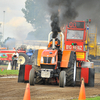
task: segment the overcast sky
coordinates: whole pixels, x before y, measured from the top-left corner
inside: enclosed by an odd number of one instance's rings
[[[23,8],[25,8],[25,1],[27,0],[0,0],[0,23],[2,23],[0,28],[0,32],[2,32],[3,34],[3,27],[4,27],[4,39],[7,39],[5,38],[10,37],[18,39],[25,39],[28,32],[32,31],[33,30],[32,26],[28,23],[27,24],[25,17],[24,19],[24,15],[21,10]],[[5,22],[4,26],[3,24],[3,22]],[[4,10],[5,12],[5,13],[3,12]],[[5,14],[5,18],[4,16]]]
[[[4,26],[4,39],[6,39],[8,37],[19,39],[22,40],[20,39],[25,39],[27,35],[30,31],[34,31],[33,30],[32,26],[28,23],[27,24],[25,17],[24,19],[24,15],[21,10],[23,8],[25,8],[25,1],[27,0],[0,0],[0,24],[1,22],[0,32],[3,32],[3,26]],[[95,6],[93,6],[92,5],[88,7],[88,5],[87,7],[85,2],[82,6],[79,6],[78,8],[79,16],[76,18],[79,20],[85,20],[87,18],[91,18],[93,23],[93,18],[94,20],[98,19],[97,20],[96,22],[100,22],[98,21],[100,18],[100,12],[98,13],[99,8],[100,10],[99,3],[100,5],[100,1],[97,0],[95,0],[99,2],[96,2]],[[94,1],[93,4],[94,5],[95,1],[93,0],[90,1]],[[3,11],[5,11],[5,13],[4,15]],[[5,22],[5,24],[3,25],[3,22]],[[5,19],[5,21],[2,20]],[[100,37],[100,32],[99,35]],[[98,25],[100,25],[99,23]],[[4,16],[5,15],[5,18]]]

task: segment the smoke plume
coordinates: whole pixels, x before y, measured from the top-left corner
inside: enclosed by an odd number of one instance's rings
[[[57,36],[57,32],[61,31],[60,30],[60,26],[61,27],[65,25],[69,22],[73,20],[80,20],[85,21],[87,19],[91,19],[91,23],[89,24],[93,25],[97,25],[98,29],[97,28],[98,32],[98,36],[100,36],[99,30],[100,22],[99,23],[100,15],[100,10],[99,12],[100,6],[100,0],[30,0],[34,2],[34,1],[38,3],[35,3],[37,8],[37,12],[32,15],[37,15],[39,12],[39,11],[43,12],[38,17],[36,16],[36,18],[39,18],[38,20],[36,20],[37,27],[41,26],[41,25],[45,27],[40,29],[38,28],[40,31],[35,32],[35,36],[32,38],[34,39],[34,37],[40,37],[44,39],[46,39],[47,36],[50,31],[49,26],[49,24],[48,23],[51,21],[45,21],[46,17],[44,16],[49,16],[50,14],[50,18],[52,22],[51,23],[52,30],[55,34],[52,35],[52,37],[56,37]],[[32,10],[31,14],[32,14],[34,10],[32,9],[30,10]],[[41,19],[42,22],[40,24],[40,19]],[[47,24],[46,24],[43,23],[47,22]],[[43,14],[45,11],[45,15]],[[32,19],[34,18],[32,17],[31,17]],[[49,17],[46,18],[49,19]],[[46,30],[46,32],[43,31]],[[30,5],[29,8],[31,7]],[[30,13],[29,16],[30,18]],[[40,33],[42,32],[43,34]],[[37,21],[39,20],[39,22]],[[39,24],[37,24],[38,22]],[[56,26],[56,30],[55,28]],[[33,5],[32,6],[33,8]],[[41,24],[42,23],[44,24]]]
[[[97,34],[98,35],[97,38],[98,38],[99,35],[100,37],[100,32],[99,34],[100,28],[99,29],[100,23],[100,10],[99,12],[100,8],[100,0],[49,0],[47,1],[49,9],[48,7],[49,14],[52,16],[50,17],[54,16],[58,18],[53,18],[54,20],[50,20],[52,21],[52,23],[56,22],[54,21],[56,19],[58,20],[57,25],[58,23],[58,27],[61,27],[65,25],[69,22],[73,20],[80,20],[84,21],[83,20],[85,21],[87,19],[91,19],[90,27],[91,29],[89,30],[93,33],[94,32],[90,30],[92,29],[93,31],[92,25],[98,26],[97,27],[97,31],[98,29]],[[95,27],[94,30],[96,30]],[[53,31],[53,26],[52,29]]]
[[[53,33],[52,37],[55,38],[56,37],[58,32],[60,32],[60,27],[63,26],[65,25],[63,24],[66,24],[70,21],[76,18],[77,15],[78,17],[78,14],[74,8],[73,1],[74,0],[48,0],[49,11],[51,16],[51,21],[52,21],[51,25]]]
[[[56,38],[58,34],[59,31],[60,33],[59,21],[58,16],[58,12],[56,15],[56,13],[52,15],[51,18],[52,24],[51,22],[52,31],[53,33],[52,38]]]
[[[14,38],[10,38],[6,40],[4,44],[7,48],[11,50],[15,47],[16,41]]]
[[[76,17],[76,20],[82,20],[91,19],[91,23],[89,25],[89,32],[91,33],[95,33],[96,32],[96,28],[94,27],[97,27],[97,41],[100,42],[100,38],[99,40],[100,36],[100,30],[99,25],[100,27],[100,20],[99,22],[100,18],[100,0],[76,0],[75,4],[77,12],[78,12],[78,17]]]

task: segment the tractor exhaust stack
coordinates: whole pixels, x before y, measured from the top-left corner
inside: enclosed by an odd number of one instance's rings
[[[52,43],[53,41],[52,46],[53,51],[55,48],[55,38],[53,38],[53,39]]]

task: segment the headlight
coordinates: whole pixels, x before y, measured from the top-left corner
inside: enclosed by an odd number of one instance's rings
[[[41,57],[41,63],[43,63],[43,57]]]
[[[53,56],[51,63],[54,63],[55,62],[55,58]]]

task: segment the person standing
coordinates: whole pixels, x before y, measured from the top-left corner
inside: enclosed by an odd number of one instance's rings
[[[13,66],[15,66],[15,70],[16,70],[17,64],[17,62],[19,55],[17,51],[14,51],[16,52],[12,54],[12,69],[13,71]]]

